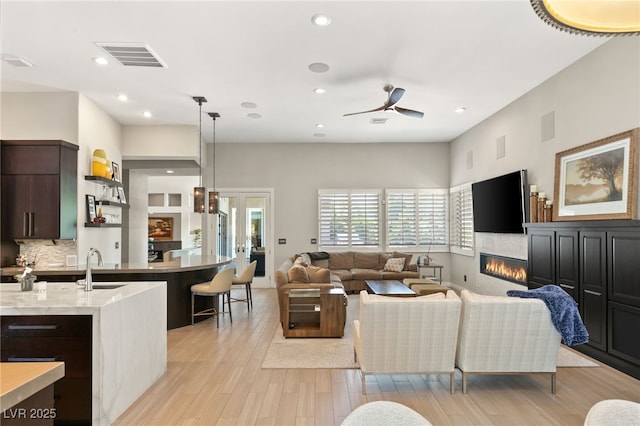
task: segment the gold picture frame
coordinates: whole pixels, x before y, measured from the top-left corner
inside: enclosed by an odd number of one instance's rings
[[[554,193],[556,200],[553,221],[605,220],[610,219],[636,219],[638,176],[638,127],[600,140],[557,153],[555,161]]]

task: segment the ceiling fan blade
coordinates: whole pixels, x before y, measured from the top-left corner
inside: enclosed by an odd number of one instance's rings
[[[405,89],[401,88],[394,88],[390,95],[389,94],[389,99],[386,105],[388,107],[392,106],[398,102],[403,96],[405,92]]]
[[[368,113],[374,112],[386,110],[387,106],[388,105],[385,105],[378,108],[366,111],[351,113],[344,114],[343,116],[349,116]]]
[[[405,115],[406,116],[417,118],[423,118],[424,114],[423,112],[417,111],[396,106],[394,109],[401,114]]]

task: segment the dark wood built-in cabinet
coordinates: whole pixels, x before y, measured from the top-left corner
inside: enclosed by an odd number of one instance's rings
[[[0,320],[1,328],[1,349],[0,361],[5,362],[34,362],[63,361],[65,365],[65,376],[54,383],[54,405],[56,412],[55,425],[91,425],[92,415],[92,317],[88,315],[28,315],[26,316],[2,316]]]
[[[528,288],[537,288],[547,284],[559,285],[578,302],[579,311],[590,337],[589,343],[575,348],[630,375],[640,378],[640,282],[640,221],[613,220],[601,221],[560,222],[526,224],[528,236]]]
[[[1,144],[2,196],[2,240],[19,239],[72,239],[76,237],[77,195],[77,156],[78,146],[67,142],[57,140],[15,141],[2,140]]]

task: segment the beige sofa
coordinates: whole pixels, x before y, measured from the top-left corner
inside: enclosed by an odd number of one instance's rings
[[[365,291],[360,292],[359,319],[353,321],[354,351],[361,370],[362,392],[366,393],[365,374],[424,374],[431,373],[450,374],[450,392],[455,393],[454,373],[456,348],[461,308],[461,301],[454,291],[448,290],[446,294],[440,293],[425,296],[411,297],[391,297],[369,294]]]
[[[556,390],[555,379],[557,359],[561,338],[560,334],[552,323],[550,311],[541,299],[528,299],[503,296],[488,296],[475,294],[463,289],[461,293],[462,306],[456,363],[457,367],[462,371],[462,390],[466,393],[467,375],[472,374],[508,374],[547,373],[551,374],[551,390],[553,394]]]
[[[396,252],[368,252],[347,251],[343,252],[332,252],[328,253],[322,252],[325,256],[314,256],[314,253],[305,253],[288,260],[285,264],[289,261],[293,262],[296,257],[304,257],[313,266],[329,269],[332,282],[340,282],[347,293],[358,293],[365,288],[365,280],[369,279],[402,280],[406,278],[418,278],[419,274],[416,263],[412,263],[412,254]],[[390,258],[405,260],[400,271],[385,270],[386,263]],[[313,257],[327,257],[319,259]]]

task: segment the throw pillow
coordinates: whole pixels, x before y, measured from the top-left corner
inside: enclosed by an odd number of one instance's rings
[[[383,270],[387,272],[400,272],[404,269],[405,259],[403,258],[392,258],[387,260],[387,262],[386,262]]]
[[[404,270],[409,270],[409,266],[411,262],[413,255],[409,253],[393,252],[392,258],[404,258],[405,260],[404,266]]]
[[[321,268],[314,266],[309,266],[306,268],[310,283],[331,283],[330,276],[330,271],[327,269]]]
[[[306,267],[299,265],[293,265],[288,271],[288,276],[289,282],[294,283],[310,283],[309,278]]]
[[[298,254],[294,262],[294,265],[301,265],[305,267],[310,265],[311,263],[309,256],[305,254],[300,254],[299,256]]]

